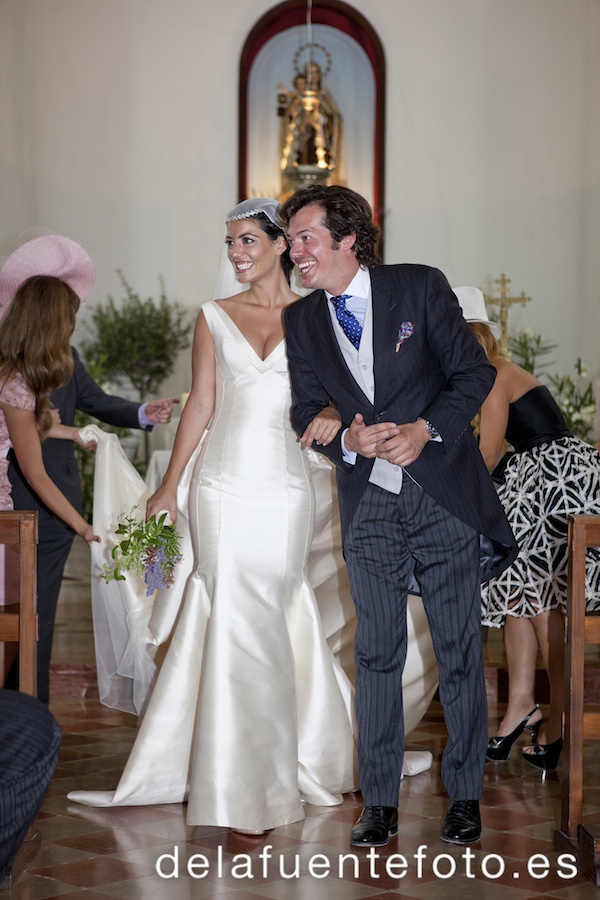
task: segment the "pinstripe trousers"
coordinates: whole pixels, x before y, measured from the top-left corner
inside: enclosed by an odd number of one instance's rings
[[[402,677],[407,647],[406,607],[409,578],[414,564],[414,574],[420,586],[439,669],[439,689],[448,735],[442,761],[442,778],[450,800],[480,800],[488,736],[487,707],[481,641],[479,562],[479,538],[474,530],[449,513],[406,474],[398,496],[369,483],[346,535],[344,549],[358,621],[355,643],[359,776],[365,805],[397,807],[404,748]]]
[[[60,729],[47,707],[35,698],[16,691],[0,689],[0,882],[8,872],[14,857],[43,800],[57,763],[61,739]]]

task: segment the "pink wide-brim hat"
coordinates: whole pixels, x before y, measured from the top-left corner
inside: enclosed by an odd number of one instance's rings
[[[55,234],[47,234],[27,241],[17,248],[6,260],[0,271],[0,309],[12,300],[21,285],[31,277],[38,275],[55,277],[69,285],[82,302],[95,284],[96,269],[88,253],[78,244],[69,238]]]
[[[482,291],[478,288],[469,286],[459,287],[453,289],[463,313],[464,318],[468,322],[475,322],[486,324],[490,329],[496,340],[500,339],[502,334],[501,327],[498,323],[489,320],[484,296]]]

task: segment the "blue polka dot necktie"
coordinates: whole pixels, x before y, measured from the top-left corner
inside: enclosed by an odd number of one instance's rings
[[[345,334],[356,349],[359,348],[362,332],[362,326],[354,314],[347,309],[346,302],[352,295],[343,294],[338,296],[333,296],[330,298],[335,310],[337,319]]]

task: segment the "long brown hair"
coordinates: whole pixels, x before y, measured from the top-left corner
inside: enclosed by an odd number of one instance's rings
[[[485,352],[488,360],[502,356],[500,347],[495,337],[490,328],[487,324],[479,322],[469,322],[470,328]]]
[[[48,276],[32,276],[20,286],[0,323],[0,382],[6,382],[15,371],[22,376],[36,397],[35,418],[40,435],[45,434],[51,426],[49,395],[72,377],[74,367],[70,341],[80,303],[78,296],[67,284],[56,278]]]
[[[479,322],[468,322],[471,330],[486,354],[488,360],[504,356],[503,355],[497,340],[487,324]],[[479,437],[481,416],[481,411],[479,410],[472,421],[471,424],[475,437]]]

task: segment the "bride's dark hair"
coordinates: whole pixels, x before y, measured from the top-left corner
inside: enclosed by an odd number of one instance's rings
[[[264,212],[260,212],[247,218],[256,219],[262,229],[272,242],[275,242],[279,237],[283,237],[286,242],[286,249],[283,253],[280,258],[281,263],[288,285],[290,284],[291,273],[293,269],[294,265],[291,259],[286,235],[282,228],[274,224]]]

